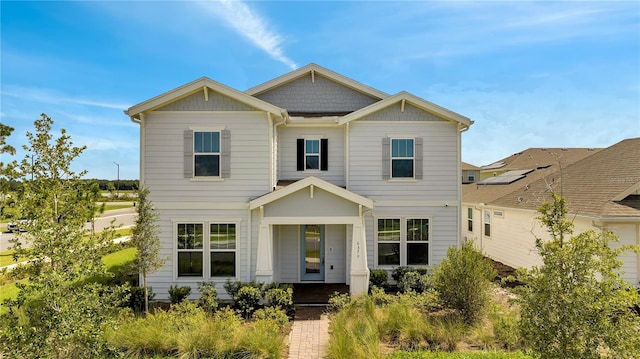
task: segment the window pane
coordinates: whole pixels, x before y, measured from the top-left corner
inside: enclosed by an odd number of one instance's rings
[[[195,176],[219,176],[219,155],[195,155]]]
[[[378,241],[400,241],[400,219],[378,219]]]
[[[219,132],[194,132],[194,153],[218,153],[220,146],[220,136]]]
[[[235,252],[211,252],[211,277],[235,277]]]
[[[414,157],[414,147],[413,149],[414,139],[392,139],[392,157]]]
[[[203,224],[178,224],[177,233],[178,231],[177,245],[178,249],[199,249],[203,248]]]
[[[405,160],[397,160],[393,159],[392,162],[392,178],[413,178],[413,160],[409,159]]]
[[[428,265],[428,243],[408,243],[407,246],[407,265]]]
[[[484,225],[485,231],[485,236],[490,236],[491,234],[491,230],[490,225],[489,223],[485,223]]]
[[[308,154],[319,154],[320,151],[319,150],[320,147],[319,142],[321,141],[317,140],[306,140],[306,148],[305,153]]]
[[[235,224],[210,224],[210,249],[236,249],[236,241]]]
[[[407,219],[407,241],[429,241],[428,233],[429,234],[429,219]]]
[[[306,159],[306,169],[319,169],[319,156],[307,156]]]
[[[202,276],[202,267],[203,263],[202,256],[202,252],[178,252],[178,276]]]
[[[400,257],[399,253],[400,249],[400,243],[378,243],[378,265],[400,265]]]

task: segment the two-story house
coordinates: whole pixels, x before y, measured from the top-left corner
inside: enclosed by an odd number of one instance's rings
[[[243,92],[206,78],[201,78],[129,108],[125,113],[140,126],[140,176],[159,215],[162,247],[161,256],[167,259],[164,267],[148,278],[159,299],[165,299],[170,285],[188,285],[195,289],[198,282],[231,280],[291,283],[348,283],[352,294],[367,291],[370,268],[392,268],[405,265],[422,266],[438,264],[450,246],[458,245],[460,240],[461,172],[461,133],[470,127],[472,120],[406,92],[390,95],[314,64],[310,64]]]

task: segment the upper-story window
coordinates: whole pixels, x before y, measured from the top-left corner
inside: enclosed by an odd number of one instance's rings
[[[415,137],[391,136],[384,137],[382,144],[382,177],[387,180],[392,179],[423,179],[423,141],[421,137]]]
[[[230,177],[230,130],[220,130],[199,129],[197,130],[184,130],[184,178],[226,178]]]
[[[328,139],[322,138],[299,138],[297,141],[297,170],[300,171],[328,171]]]
[[[308,139],[305,142],[305,170],[320,170],[320,140]]]
[[[196,177],[201,176],[220,176],[220,132],[194,132],[194,174]]]
[[[395,139],[391,139],[391,178],[414,178],[414,139]]]

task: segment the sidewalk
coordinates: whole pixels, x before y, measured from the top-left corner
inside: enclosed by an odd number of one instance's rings
[[[301,307],[296,310],[304,313],[296,314],[289,337],[289,359],[319,359],[325,356],[329,338],[329,319],[328,314],[324,313],[324,307],[314,308]]]

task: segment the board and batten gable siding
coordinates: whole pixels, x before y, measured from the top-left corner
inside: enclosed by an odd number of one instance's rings
[[[199,91],[159,108],[155,111],[256,111],[256,109],[248,105],[212,90],[208,90],[208,100],[205,100],[204,90],[199,90]]]
[[[442,121],[419,121],[394,123],[387,121],[354,121],[350,123],[349,172],[349,190],[375,200],[457,200],[458,196],[459,177],[458,170],[458,150],[457,139],[458,133],[457,126],[449,122]],[[389,180],[383,178],[382,139],[393,136],[422,138],[423,146],[422,179],[412,180]]]
[[[208,222],[229,223],[237,223],[236,234],[236,279],[243,281],[249,281],[250,276],[248,262],[248,219],[246,210],[196,210],[158,209],[159,219],[161,250],[158,256],[166,260],[163,266],[155,272],[148,275],[148,285],[152,287],[157,300],[169,300],[168,292],[170,285],[190,286],[192,290],[189,299],[199,299],[198,283],[207,280],[214,281],[219,292],[224,298],[224,290],[222,286],[227,278],[191,277],[177,277],[176,265],[177,255],[177,242],[175,230],[176,223],[202,223],[206,226]],[[203,258],[209,258],[206,253]],[[204,247],[204,251],[209,250]]]
[[[301,112],[312,113],[345,113],[352,112],[370,105],[379,100],[335,82],[316,73],[312,82],[311,74],[309,74],[266,92],[256,95],[255,97],[279,107],[287,109],[289,113],[297,113]]]
[[[279,179],[290,180],[296,180],[305,178],[310,176],[314,176],[336,185],[345,187],[344,162],[344,129],[340,127],[306,128],[308,127],[280,127],[278,135],[279,173]],[[297,139],[301,138],[324,138],[328,140],[328,166],[327,171],[316,170],[308,171],[297,171]]]
[[[258,112],[172,112],[151,112],[145,119],[144,177],[146,185],[151,191],[151,199],[155,202],[244,202],[270,191],[270,159],[268,122],[266,114]],[[190,128],[207,129],[225,129],[230,131],[230,177],[223,180],[192,179],[184,177],[184,132]]]

